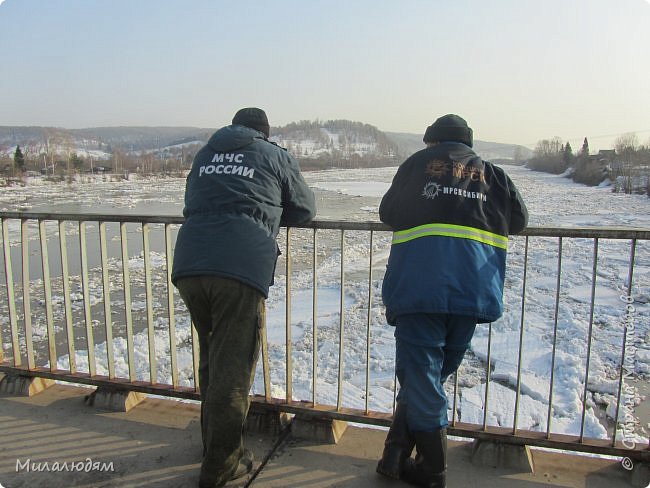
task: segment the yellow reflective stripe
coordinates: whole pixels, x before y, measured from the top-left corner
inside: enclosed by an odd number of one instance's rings
[[[508,237],[500,235],[476,228],[451,224],[425,224],[410,229],[394,232],[393,237],[392,244],[398,244],[410,241],[421,237],[430,236],[443,236],[468,239],[473,240],[499,248],[507,249]]]

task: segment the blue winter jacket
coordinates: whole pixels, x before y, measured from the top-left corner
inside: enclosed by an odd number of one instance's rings
[[[502,315],[503,307],[502,302],[508,235],[520,232],[527,224],[528,214],[524,203],[516,187],[503,170],[483,160],[464,144],[444,142],[415,153],[400,166],[387,193],[383,197],[380,207],[380,219],[394,229],[393,239],[382,291],[388,322],[394,325],[396,317],[403,314],[432,313],[469,315],[481,322],[494,321]]]
[[[178,233],[174,255],[172,281],[191,276],[212,275],[232,278],[254,287],[267,296],[272,281],[279,250],[275,239],[281,225],[297,225],[311,220],[316,214],[314,196],[301,175],[298,163],[286,150],[265,139],[262,132],[240,125],[230,125],[214,133],[207,144],[196,155],[186,182],[185,203],[183,213],[186,218]]]

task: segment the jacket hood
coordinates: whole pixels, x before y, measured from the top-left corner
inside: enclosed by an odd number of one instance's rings
[[[432,147],[449,154],[450,158],[456,160],[465,159],[471,157],[476,157],[477,155],[473,149],[469,146],[463,143],[449,141],[445,141],[440,143]]]
[[[264,140],[265,136],[262,132],[240,125],[230,125],[216,131],[209,139],[208,144],[215,152],[227,152],[243,148],[258,139]]]

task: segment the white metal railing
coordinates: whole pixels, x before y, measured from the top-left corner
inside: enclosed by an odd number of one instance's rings
[[[189,324],[189,317],[170,280],[174,237],[182,218],[166,216],[59,214],[1,212],[3,263],[0,284],[0,308],[6,319],[0,323],[0,371],[102,386],[106,385],[177,397],[198,399],[198,341],[192,327],[177,328],[178,323]],[[629,379],[630,335],[634,307],[625,305],[619,359],[614,362],[614,420],[605,437],[593,438],[584,430],[591,401],[591,362],[603,360],[593,348],[597,327],[601,329],[597,280],[608,279],[613,267],[598,255],[603,244],[614,246],[619,266],[626,266],[624,297],[633,297],[635,283],[641,296],[649,293],[650,230],[613,228],[529,228],[513,240],[507,276],[521,285],[521,291],[512,291],[506,313],[519,329],[515,378],[494,380],[493,340],[500,335],[490,323],[480,330],[488,343],[475,358],[475,370],[482,370],[482,418],[471,422],[458,418],[458,404],[463,398],[463,373],[456,374],[450,390],[452,413],[450,432],[460,435],[618,455],[648,460],[648,446],[635,443],[633,450],[624,441],[628,433],[619,413],[627,396],[625,379]],[[282,255],[276,276],[283,296],[274,299],[284,302],[284,344],[263,340],[260,394],[253,397],[255,406],[383,425],[389,425],[396,392],[394,373],[390,371],[391,402],[376,402],[378,387],[370,378],[378,361],[373,355],[377,335],[391,329],[383,322],[379,295],[382,265],[390,246],[390,229],[379,222],[317,221],[281,232]],[[586,304],[586,352],[581,383],[579,432],[564,432],[553,426],[558,366],[558,345],[563,336],[560,309],[567,306],[563,290],[568,247],[580,246],[583,258],[589,248],[590,290]],[[530,327],[528,308],[537,297],[528,293],[531,268],[530,252],[543,252],[546,260],[555,259],[554,286],[546,284],[551,325],[549,332],[550,375],[547,392],[537,392],[547,403],[546,423],[533,430],[520,427],[525,340]],[[307,340],[293,336],[296,323],[291,316],[306,300],[294,304],[294,294],[304,289],[309,292],[310,324],[302,330]],[[508,383],[514,390],[514,405],[491,405],[493,382]],[[319,285],[324,273],[335,283],[338,299],[319,304]],[[359,388],[363,402],[346,400],[346,374],[363,377]],[[349,283],[363,302],[352,323],[346,303]],[[319,321],[325,307],[333,308],[326,313],[337,317],[336,333],[329,329],[324,339]],[[497,425],[489,415],[512,410],[512,418]],[[363,257],[352,265],[345,261],[349,248]],[[295,355],[311,356],[311,360],[294,363]],[[635,268],[647,273],[635,282]],[[279,349],[280,361],[268,359]],[[295,387],[307,377],[309,386]],[[328,350],[326,359],[319,351],[319,346]],[[348,329],[360,332],[351,339]],[[321,379],[324,365],[329,376]]]

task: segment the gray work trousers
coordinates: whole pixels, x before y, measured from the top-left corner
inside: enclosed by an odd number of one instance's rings
[[[264,295],[253,287],[232,279],[213,276],[198,276],[179,279],[176,286],[189,311],[199,339],[200,356],[199,365],[199,376],[201,403],[201,423],[204,454],[200,477],[200,486],[220,486],[228,481],[237,468],[243,451],[243,429],[250,403],[249,393],[254,377],[264,322]]]

